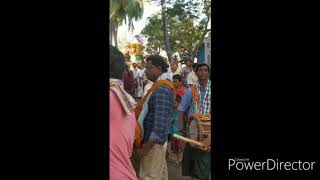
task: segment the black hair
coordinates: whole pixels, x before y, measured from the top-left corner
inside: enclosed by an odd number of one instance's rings
[[[110,45],[109,49],[110,53],[109,66],[109,77],[112,78],[118,79],[122,79],[125,66],[125,58],[123,54],[117,49],[114,47]]]
[[[178,65],[178,62],[177,61],[173,61],[169,64],[173,64]]]
[[[203,66],[206,66],[208,68],[208,72],[210,72],[210,70],[209,65],[204,63],[199,63],[201,64],[197,64],[196,72],[198,72],[198,69]]]
[[[125,70],[129,69],[129,65],[127,64],[124,65],[124,70]]]
[[[146,58],[147,63],[149,61],[151,61],[152,65],[156,66],[157,67],[161,66],[159,67],[161,67],[161,71],[164,73],[167,72],[167,68],[169,68],[169,66],[166,62],[164,58],[159,55],[150,55],[150,56]]]
[[[175,95],[175,99],[179,104],[181,102],[182,98],[180,95],[176,94]]]
[[[197,65],[199,64],[195,63],[192,65],[192,68],[197,68]]]
[[[171,79],[176,79],[181,82],[182,80],[182,76],[178,74],[173,75],[173,78]]]

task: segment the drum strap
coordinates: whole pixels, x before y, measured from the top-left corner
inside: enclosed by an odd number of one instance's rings
[[[194,110],[194,114],[196,112],[198,112],[199,95],[195,84],[192,84],[191,87],[191,91],[194,104],[193,103],[194,107],[193,105]]]
[[[192,83],[191,88],[192,95],[194,102],[198,103],[199,101],[199,95],[195,84],[193,84]]]

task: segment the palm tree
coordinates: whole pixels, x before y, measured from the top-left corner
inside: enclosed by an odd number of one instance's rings
[[[118,27],[122,25],[123,21],[124,21],[126,25],[128,19],[128,30],[134,29],[133,20],[137,20],[143,17],[143,0],[110,0],[110,15],[109,19],[110,19],[109,29],[111,36],[110,40],[112,43],[112,36],[114,39],[115,44],[116,48],[118,46],[117,39]]]

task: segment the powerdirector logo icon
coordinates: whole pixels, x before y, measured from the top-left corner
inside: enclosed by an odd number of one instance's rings
[[[249,158],[236,158],[232,159],[228,159],[228,170],[231,171],[314,171],[316,162],[302,161],[301,160],[295,161],[281,161],[278,159],[267,159],[263,161],[252,161],[251,162]]]

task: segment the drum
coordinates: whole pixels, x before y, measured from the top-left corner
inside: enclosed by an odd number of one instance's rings
[[[211,119],[210,115],[195,114],[193,115],[192,115],[190,123],[188,128],[188,132],[189,138],[196,141],[201,142],[208,138],[208,137],[211,133]],[[191,146],[195,147],[198,145],[190,144]]]

